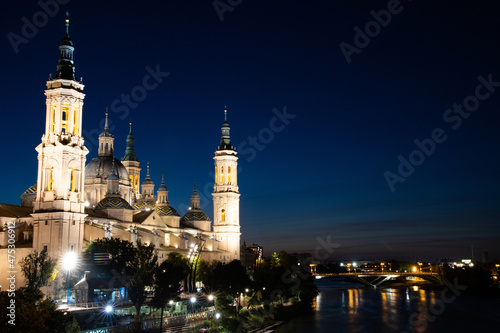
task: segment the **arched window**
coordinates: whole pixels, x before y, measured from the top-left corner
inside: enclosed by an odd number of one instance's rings
[[[231,183],[231,168],[229,165],[228,170],[228,183]]]
[[[108,149],[108,143],[106,143],[105,146],[105,151],[109,150]]]
[[[225,167],[221,166],[220,179],[220,183],[223,183],[224,181],[224,168]]]
[[[221,212],[221,217],[220,221],[223,222],[225,222],[225,209],[222,209]]]

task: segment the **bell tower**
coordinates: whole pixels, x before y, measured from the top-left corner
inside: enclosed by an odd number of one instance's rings
[[[56,75],[49,78],[45,92],[46,100],[46,113],[45,132],[42,136],[41,142],[36,148],[38,155],[37,195],[34,204],[34,248],[39,251],[47,249],[50,255],[54,256],[69,250],[80,251],[83,245],[83,230],[85,202],[83,189],[86,157],[88,150],[84,145],[84,140],[82,136],[82,111],[85,94],[83,93],[84,85],[76,80],[73,57],[74,47],[69,35],[69,19],[66,19],[66,32],[59,47],[59,59]]]
[[[221,260],[227,262],[240,258],[240,240],[239,199],[240,195],[237,180],[237,154],[231,144],[230,135],[230,128],[227,119],[227,110],[224,110],[225,118],[221,129],[222,133],[220,145],[214,156],[215,166],[215,180],[213,196],[213,213],[214,217],[213,230],[216,235],[218,243],[218,249],[227,252],[227,254],[222,254]]]

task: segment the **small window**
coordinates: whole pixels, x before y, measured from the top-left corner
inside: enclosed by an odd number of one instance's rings
[[[75,225],[75,221],[72,221],[72,225]]]
[[[70,246],[70,250],[73,251],[74,250],[74,246],[72,243]]]
[[[221,222],[224,222],[225,220],[225,211],[223,208],[221,211]]]
[[[45,225],[48,225],[48,221],[46,219],[45,221]]]
[[[43,245],[43,251],[48,251],[48,246],[47,245]]]

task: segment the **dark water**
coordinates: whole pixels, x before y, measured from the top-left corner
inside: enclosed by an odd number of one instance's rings
[[[417,287],[397,288],[380,287],[376,289],[368,288],[325,279],[316,281],[321,293],[316,299],[317,307],[313,313],[300,316],[275,329],[275,333],[296,332],[423,332],[439,333],[450,332],[500,332],[500,299],[493,299],[464,296],[456,297],[452,290],[425,290]]]

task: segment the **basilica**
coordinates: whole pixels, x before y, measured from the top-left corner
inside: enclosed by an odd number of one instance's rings
[[[178,251],[186,255],[197,253],[205,260],[217,260],[225,262],[240,258],[239,193],[237,167],[237,154],[230,141],[230,130],[225,109],[220,144],[214,156],[215,174],[213,197],[213,221],[202,211],[195,183],[188,212],[182,218],[169,201],[169,193],[162,174],[162,182],[156,190],[147,165],[145,178],[141,181],[141,173],[144,169],[136,155],[131,123],[123,157],[118,158],[114,148],[114,136],[109,129],[107,111],[105,126],[99,137],[98,156],[87,162],[88,150],[85,146],[82,131],[84,84],[76,79],[73,57],[74,47],[69,35],[69,20],[66,20],[66,32],[59,47],[60,54],[56,75],[47,81],[45,131],[36,150],[38,154],[37,183],[21,194],[21,205],[0,204],[0,290],[8,289],[14,275],[16,288],[25,285],[18,262],[34,250],[39,251],[46,250],[50,257],[58,259],[69,251],[80,253],[95,239],[115,237],[135,243],[139,241],[154,245],[160,260],[173,251]]]

